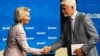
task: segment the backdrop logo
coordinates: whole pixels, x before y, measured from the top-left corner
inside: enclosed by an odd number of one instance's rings
[[[83,13],[82,11],[82,14],[84,14],[90,17],[91,18],[100,19],[100,13]]]
[[[34,40],[34,37],[27,37],[27,40]]]
[[[55,36],[52,37],[50,36],[48,37],[49,41],[51,39],[57,39],[57,37]]]
[[[46,32],[37,32],[37,35],[42,35],[46,34]]]
[[[47,43],[45,42],[37,42],[37,45],[45,45]]]
[[[11,28],[9,27],[4,27],[3,25],[2,30],[9,30]]]
[[[26,30],[33,30],[35,28],[33,27],[25,27]]]
[[[6,41],[8,39],[6,38],[2,38],[2,41]]]
[[[50,27],[49,25],[48,29],[50,30],[53,29],[57,29],[57,27]]]

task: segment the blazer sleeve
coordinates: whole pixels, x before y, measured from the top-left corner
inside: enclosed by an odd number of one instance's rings
[[[51,44],[52,51],[54,51],[58,49],[63,46],[64,42],[64,35],[62,34],[60,38],[57,42],[52,45]]]
[[[94,47],[99,39],[99,37],[95,27],[94,26],[93,22],[92,21],[89,17],[86,16],[84,21],[85,25],[85,29],[88,36],[87,35],[88,42],[82,46],[84,47],[80,48],[82,49],[83,53],[88,54],[90,50]],[[89,38],[88,39],[88,37],[89,37]]]
[[[26,35],[24,31],[20,30],[19,29],[16,37],[17,37],[17,42],[19,46],[19,47],[23,48],[21,49],[28,53],[37,54],[41,54],[40,51],[40,49],[32,48],[29,47],[26,39]]]

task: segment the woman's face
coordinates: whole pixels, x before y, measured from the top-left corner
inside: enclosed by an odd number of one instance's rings
[[[24,24],[25,24],[29,23],[30,17],[30,13],[28,12],[24,12],[24,15],[22,20],[20,21]]]

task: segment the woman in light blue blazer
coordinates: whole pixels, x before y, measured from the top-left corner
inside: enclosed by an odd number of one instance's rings
[[[30,16],[30,9],[25,7],[18,7],[15,11],[15,16],[14,14],[15,18],[15,23],[11,28],[9,31],[7,42],[6,48],[4,52],[3,56],[26,56],[26,53],[30,53],[38,55],[42,53],[40,53],[41,51],[41,49],[31,48],[29,47],[26,39],[26,34],[24,30],[23,26],[29,22]]]

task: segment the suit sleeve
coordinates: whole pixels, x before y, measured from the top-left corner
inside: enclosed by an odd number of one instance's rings
[[[17,42],[19,46],[19,47],[23,48],[21,49],[28,53],[37,54],[41,54],[40,51],[40,49],[32,48],[29,47],[26,39],[26,35],[24,31],[20,30],[19,30],[17,34]]]
[[[99,37],[95,27],[94,26],[93,22],[92,21],[89,17],[86,17],[84,23],[85,21],[85,25],[86,33],[87,33],[89,38],[87,38],[88,40],[89,41],[85,44],[84,44],[82,48],[81,48],[84,54],[85,52],[86,56],[89,52],[96,44],[99,39],[98,37]]]
[[[64,35],[62,33],[62,35],[58,41],[51,46],[53,52],[54,51],[58,49],[63,46],[64,42]]]
[[[66,42],[64,41],[66,41],[65,36],[65,32],[64,34],[65,25],[67,24],[64,24],[61,34],[60,38],[57,42],[52,45],[51,44],[52,51],[54,51],[58,49],[64,45],[65,45]]]

